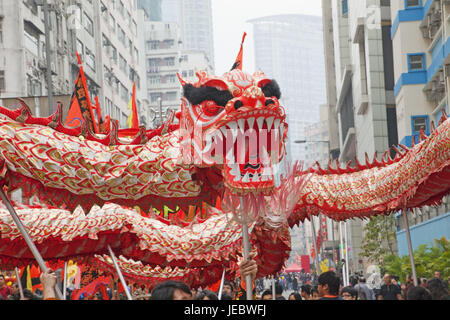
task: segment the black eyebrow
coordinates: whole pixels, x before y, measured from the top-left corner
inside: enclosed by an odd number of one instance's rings
[[[195,87],[191,84],[188,84],[183,87],[183,94],[186,99],[193,105],[198,105],[205,101],[213,101],[219,106],[225,107],[230,100],[234,98],[232,94],[227,90],[220,90],[214,87],[198,87],[200,88]]]
[[[279,100],[281,97],[281,91],[279,86],[276,80],[272,79],[272,80],[261,88],[264,94],[267,98],[275,97]]]

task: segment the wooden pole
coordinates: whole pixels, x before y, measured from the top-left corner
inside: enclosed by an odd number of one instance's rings
[[[15,269],[16,276],[16,280],[18,284],[20,294],[20,298],[23,299],[24,299],[24,296],[22,284],[20,280],[19,272],[17,266]]]
[[[127,296],[128,300],[133,300],[129,291],[126,283],[122,273],[117,262],[117,260],[110,246],[108,244],[108,249],[111,257],[112,259],[122,285]]]
[[[243,223],[242,227],[243,247],[243,257],[246,261],[249,257],[250,251],[250,247],[249,234],[248,229],[247,220],[244,218],[246,214],[244,211],[244,199],[242,196],[240,199],[240,204],[242,212],[242,216],[244,220]],[[251,277],[252,276],[248,275],[245,277],[246,289],[246,294],[247,300],[253,300],[252,283]]]
[[[410,234],[409,225],[407,217],[407,209],[403,209],[402,211],[403,219],[405,227],[407,241],[408,245],[408,249],[410,258],[410,262],[412,270],[412,274],[415,287],[416,286],[418,286],[418,282],[416,273],[414,257],[412,246],[411,238]]]
[[[66,300],[67,284],[67,273],[68,265],[66,260],[64,267],[64,273],[63,282],[64,280],[63,287],[63,294],[64,300]]]
[[[6,206],[23,237],[34,257],[38,263],[41,270],[43,272],[47,271],[47,267],[43,259],[29,235],[11,203],[1,187],[0,188],[0,196],[2,200]],[[63,300],[62,294],[59,287],[57,285],[55,288],[55,292],[58,299]]]
[[[225,269],[226,269],[224,265],[223,272],[221,280],[221,283],[219,289],[218,296],[218,300],[221,300],[222,296],[222,294],[225,278]]]

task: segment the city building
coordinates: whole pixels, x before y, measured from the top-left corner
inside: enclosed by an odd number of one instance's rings
[[[145,52],[147,79],[147,95],[150,106],[148,113],[153,113],[154,124],[157,125],[164,121],[171,111],[178,111],[181,107],[182,88],[179,80],[177,74],[179,74],[186,80],[195,83],[198,79],[196,75],[197,71],[202,70],[212,73],[213,68],[208,59],[204,51],[194,50],[186,50],[182,47],[181,32],[179,25],[174,22],[158,22],[146,20],[144,27],[145,33]],[[147,117],[152,118],[150,114]]]
[[[127,128],[126,122],[130,112],[127,107],[132,96],[133,84],[136,84],[136,101],[139,114],[143,113],[143,103],[142,98],[146,96],[145,75],[141,74],[140,64],[144,62],[144,54],[139,49],[143,46],[142,33],[138,31],[138,9],[136,1],[112,0],[91,0],[95,11],[93,17],[94,27],[97,46],[96,54],[97,64],[97,74],[101,75],[99,81],[101,92],[99,93],[103,114],[110,114],[112,119],[118,120],[121,128]],[[86,14],[83,8],[83,19]]]
[[[329,125],[328,127],[328,105],[321,105],[319,109],[320,113],[319,122],[314,123],[306,127],[304,134],[305,140],[300,142],[305,143],[305,150],[304,167],[305,169],[315,165],[316,161],[319,162],[322,168],[326,168],[328,164],[330,156]]]
[[[35,102],[30,105],[35,115],[46,116],[56,111],[56,99],[54,100],[51,109],[48,104],[48,100],[41,98],[48,95],[47,84],[47,66],[45,44],[45,35],[44,15],[42,7],[37,5],[36,1],[1,0],[0,5],[0,104],[12,107],[18,106],[13,98],[36,97]],[[65,30],[68,22],[64,14],[67,7],[60,2],[54,9],[49,18],[53,27],[49,33],[50,41],[53,53],[51,57],[52,89],[53,95],[61,97],[70,94],[73,87],[70,64],[68,54],[72,50],[74,45],[67,36]]]
[[[319,105],[326,103],[326,95],[322,19],[318,16],[288,14],[284,15],[268,16],[247,21],[253,25],[255,60],[256,70],[260,70],[270,77],[276,79],[282,89],[281,101],[286,110],[289,127],[289,133],[287,150],[289,161],[305,160],[305,144],[294,144],[298,140],[305,140],[304,131],[307,126],[319,121]]]
[[[450,2],[438,0],[391,0],[391,7],[392,27],[390,33],[393,44],[394,70],[395,80],[394,93],[397,111],[398,134],[400,143],[410,147],[413,139],[415,143],[419,143],[419,134],[422,127],[426,134],[430,134],[432,122],[437,126],[443,110],[449,113],[449,91],[450,51],[448,35],[450,31]],[[425,207],[408,214],[413,249],[422,244],[431,244],[433,240],[445,237],[450,238],[450,200],[447,196],[440,207]],[[408,255],[405,226],[402,216],[400,212],[396,216],[398,249],[400,255]]]
[[[209,65],[213,66],[214,71],[214,45],[213,28],[212,7],[211,0],[164,0],[161,5],[162,17],[162,21],[167,22],[176,22],[180,28],[180,35],[182,43],[182,49],[187,50],[203,51],[206,55]]]
[[[378,0],[322,0],[323,20],[327,91],[327,104],[329,113],[330,143],[331,154],[344,166],[356,157],[363,164],[368,153],[370,161],[376,151],[379,161],[381,156],[390,146],[398,144],[397,121],[394,92],[393,55],[391,36],[391,20],[390,1]],[[364,267],[359,256],[363,231],[364,222],[358,219],[347,221],[349,252],[349,267],[351,272],[364,271]]]
[[[162,21],[162,1],[164,0],[137,0],[138,8],[144,10],[146,15],[148,16],[148,20],[153,21]]]

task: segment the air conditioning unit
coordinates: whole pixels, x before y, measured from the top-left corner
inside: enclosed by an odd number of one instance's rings
[[[441,13],[439,12],[433,12],[431,15],[431,24],[434,25],[439,25],[441,22]]]

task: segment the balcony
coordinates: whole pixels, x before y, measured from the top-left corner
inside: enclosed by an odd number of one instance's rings
[[[434,1],[425,14],[423,19],[419,26],[422,31],[424,38],[428,39],[433,40],[440,29],[442,25],[442,18],[441,1]],[[427,1],[433,1],[429,0]]]

